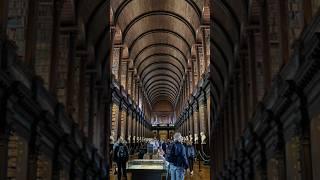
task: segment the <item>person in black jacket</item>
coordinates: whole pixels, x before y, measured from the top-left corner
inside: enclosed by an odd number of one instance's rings
[[[118,142],[118,146],[115,147],[114,154],[114,160],[117,164],[118,170],[117,176],[118,174],[118,180],[121,180],[122,173],[127,180],[126,167],[126,162],[127,162],[129,158],[129,154],[127,146],[126,147],[125,142],[121,137]]]
[[[191,141],[187,141],[186,144],[186,152],[189,164],[190,173],[192,176],[193,172],[193,167],[195,156],[195,150],[194,146],[193,146]]]
[[[170,164],[170,169],[169,169],[171,177],[171,180],[182,180],[184,179],[186,168],[187,170],[189,165],[188,163],[185,146],[182,143],[182,137],[180,133],[175,133],[174,138],[174,142],[172,146],[171,148],[170,146],[170,152],[168,155],[168,160]]]

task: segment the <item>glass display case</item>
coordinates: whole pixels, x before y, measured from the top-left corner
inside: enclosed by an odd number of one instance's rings
[[[144,159],[141,159],[137,160],[132,160],[128,162],[127,172],[132,173],[132,180],[142,180],[140,179],[147,180],[157,180],[157,179],[161,180],[163,176],[166,176],[167,172],[166,164],[164,160]]]

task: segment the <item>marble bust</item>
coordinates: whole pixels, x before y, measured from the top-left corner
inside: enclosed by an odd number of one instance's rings
[[[199,138],[198,140],[198,134],[194,134],[194,138],[195,144],[199,144],[198,143]]]
[[[193,138],[192,134],[189,134],[189,139],[192,143],[193,140]]]
[[[114,144],[115,142],[115,140],[114,135],[115,135],[114,131],[112,131],[110,137],[110,144]]]
[[[129,135],[127,139],[128,142],[131,143],[131,135]]]
[[[202,132],[200,133],[201,139],[201,144],[206,144],[206,136],[204,132]]]

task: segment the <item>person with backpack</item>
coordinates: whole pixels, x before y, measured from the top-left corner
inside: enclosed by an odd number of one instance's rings
[[[127,178],[126,169],[126,164],[129,159],[129,154],[127,146],[125,145],[125,141],[121,138],[119,138],[118,145],[115,149],[114,154],[114,160],[117,164],[118,170],[117,176],[118,174],[118,180],[121,180],[122,173],[124,177]]]
[[[183,139],[181,135],[181,133],[175,133],[174,136],[174,142],[173,142],[171,147],[169,147],[167,148],[171,150],[170,151],[167,156],[167,160],[170,164],[169,163],[169,168],[171,179],[172,180],[182,180],[184,179],[186,168],[187,170],[189,165],[188,162],[186,153],[186,149],[185,147],[182,143]]]
[[[186,152],[189,164],[190,174],[191,175],[193,175],[193,167],[195,156],[195,150],[194,146],[193,146],[191,141],[187,141],[186,144]]]

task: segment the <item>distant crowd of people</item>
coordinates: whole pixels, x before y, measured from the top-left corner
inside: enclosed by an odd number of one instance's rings
[[[175,133],[172,140],[160,141],[155,138],[148,141],[147,144],[141,142],[138,152],[138,159],[144,159],[149,157],[145,156],[147,152],[147,146],[152,146],[154,154],[156,154],[160,158],[166,161],[168,172],[168,176],[173,180],[183,180],[187,169],[189,169],[192,176],[193,172],[193,166],[196,155],[195,149],[191,141],[187,140],[184,140],[180,133]],[[129,159],[129,149],[126,145],[126,141],[122,138],[119,138],[113,145],[113,152],[112,150],[113,157],[113,161],[118,165],[114,173],[118,175],[118,180],[121,180],[122,174],[125,178],[127,177],[126,168],[126,164]]]

